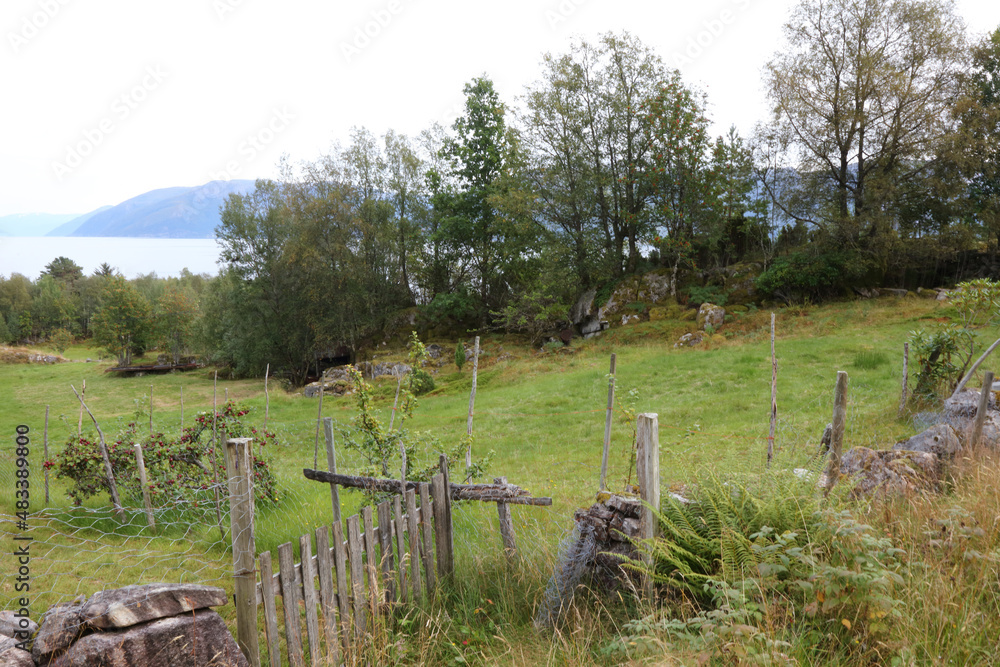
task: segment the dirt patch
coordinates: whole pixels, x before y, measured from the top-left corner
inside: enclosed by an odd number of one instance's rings
[[[26,348],[13,348],[4,346],[0,346],[0,363],[5,364],[17,364],[40,363],[48,364],[66,362],[67,360],[61,356],[49,354]]]

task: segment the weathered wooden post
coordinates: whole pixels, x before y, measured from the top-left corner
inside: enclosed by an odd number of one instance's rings
[[[237,619],[237,641],[245,656],[253,667],[259,667],[260,663],[258,639],[257,614],[254,520],[251,500],[253,492],[252,469],[250,450],[250,438],[227,439],[226,446],[226,463],[230,497],[230,514],[234,572],[234,601]],[[282,562],[281,570],[284,574],[286,569]]]
[[[970,445],[973,450],[979,447],[983,428],[989,405],[989,397],[992,390],[994,375],[992,371],[986,371],[981,392],[972,435]]]
[[[50,406],[46,404],[45,418],[43,436],[43,455],[46,462],[49,460],[48,453],[48,433],[49,411]],[[46,506],[50,503],[49,481],[49,471],[47,467],[44,467],[45,502]],[[81,420],[82,418],[82,405],[81,407]]]
[[[149,495],[149,490],[147,484],[147,477],[144,462],[141,443],[134,443],[135,454],[142,494],[145,511],[147,518],[147,522],[150,528],[155,530],[155,522]]]
[[[830,453],[830,459],[827,472],[827,481],[824,495],[828,495],[838,480],[840,473],[842,444],[846,421],[848,378],[847,372],[838,370],[834,401]]]
[[[71,388],[80,401],[83,409],[88,413],[98,432],[101,452],[112,501],[116,514],[120,517],[123,513],[113,472],[103,432],[98,423],[96,418],[86,405],[81,395],[76,390],[72,384]]]
[[[599,487],[601,491],[605,490],[610,446],[616,379],[616,354],[612,352],[610,360],[608,400],[607,404],[605,429],[603,447],[600,483]]]
[[[443,493],[445,518],[444,526],[446,535],[445,546],[446,544],[446,563],[445,574],[452,574],[454,570],[454,538],[452,504],[450,481],[450,476],[447,455],[441,454],[439,458],[439,467],[443,476],[444,494]],[[477,346],[477,356],[478,354],[478,344]]]
[[[509,561],[513,561],[516,556],[516,543],[513,522],[509,504],[501,500],[497,504],[499,519],[499,526],[505,553]],[[494,478],[494,483],[507,485],[507,477]]]
[[[644,413],[637,416],[637,462],[636,467],[641,499],[643,503],[640,513],[640,539],[651,540],[657,536],[658,524],[655,512],[660,510],[660,500],[658,438],[658,415],[654,413]],[[653,581],[651,575],[645,574],[642,583],[644,595],[651,597],[653,593]],[[647,552],[643,557],[649,567],[653,567],[653,556]]]
[[[902,418],[908,399],[908,342],[904,343],[903,366],[903,371],[901,395],[897,416],[897,418]]]
[[[776,399],[777,387],[776,383],[778,370],[775,352],[775,315],[772,311],[771,316],[771,336],[770,340],[771,348],[771,359],[772,369],[771,392],[770,423],[767,452],[767,467],[770,467],[773,457],[774,443],[776,432],[776,424],[777,408]]]
[[[218,451],[220,448],[220,442],[218,436],[217,419],[218,415],[217,404],[217,378],[218,372],[215,370],[213,378],[213,411],[212,434],[212,445],[213,477],[216,481],[213,485],[213,493],[216,512],[217,523],[220,533],[220,537],[224,542],[225,536],[222,519],[221,506],[219,490],[218,475],[220,471],[220,467],[218,461]]]
[[[333,473],[337,473],[337,467],[333,429],[333,419],[329,417],[323,419],[328,468],[329,472]],[[333,519],[335,523],[341,523],[341,508],[339,498],[339,489],[337,484],[331,482],[330,484]]]
[[[472,384],[469,403],[469,409],[467,419],[467,436],[471,436],[473,429],[474,406],[476,393],[477,384],[478,364],[480,337],[476,336],[474,344],[474,356],[473,363]],[[466,454],[466,468],[468,472],[472,465],[472,456],[471,451],[472,447],[471,438],[470,438]],[[466,475],[466,482],[470,478]]]

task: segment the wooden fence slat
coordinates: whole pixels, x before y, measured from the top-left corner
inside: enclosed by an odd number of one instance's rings
[[[407,577],[406,570],[409,559],[406,555],[405,544],[405,518],[402,511],[402,506],[401,499],[398,495],[393,498],[393,507],[395,526],[395,546],[398,557],[399,587],[399,598],[401,602],[406,602],[408,596],[407,585]]]
[[[377,572],[377,537],[373,523],[372,507],[367,506],[362,509],[361,515],[364,531],[364,544],[365,548],[368,578],[368,588],[369,606],[373,617],[371,622],[374,629],[375,616],[379,608],[378,596],[379,584]]]
[[[291,542],[282,544],[278,547],[279,561],[279,573],[281,582],[285,625],[286,645],[290,666],[295,667],[305,667],[301,635],[301,628],[299,620],[299,591],[294,579],[294,556]]]
[[[513,560],[517,553],[515,533],[513,521],[509,505],[505,502],[499,501],[497,504],[499,524],[500,531],[505,554],[508,560]],[[495,482],[506,484],[506,477],[495,478]]]
[[[265,629],[270,663],[271,667],[281,667],[280,643],[278,632],[277,615],[273,585],[272,557],[269,550],[259,555],[259,563],[263,603],[265,614]]]
[[[364,572],[362,560],[362,542],[358,515],[353,515],[347,520],[349,558],[351,578],[351,587],[354,617],[355,638],[359,642],[366,632],[365,597]]]
[[[446,491],[444,473],[438,473],[432,477],[431,486],[432,504],[434,524],[436,558],[437,568],[437,575],[443,579],[448,573],[447,566],[447,531],[445,527],[446,521],[446,503],[445,499]]]
[[[339,612],[340,630],[342,644],[345,651],[349,650],[350,620],[349,600],[350,596],[347,581],[346,555],[342,524],[338,521],[331,525],[333,532],[333,557],[336,576],[337,603]]]
[[[420,568],[418,557],[419,532],[417,515],[416,494],[413,489],[406,491],[406,513],[408,537],[409,573],[412,589],[413,601],[419,605],[421,599]]]
[[[327,648],[327,656],[335,663],[339,662],[339,643],[337,627],[336,600],[333,567],[329,542],[329,527],[321,526],[315,530],[316,537],[317,565],[320,587],[320,599],[323,618],[323,625]]]
[[[393,575],[395,568],[392,544],[393,529],[390,502],[387,500],[377,505],[379,539],[380,567],[382,574],[382,584],[385,589],[385,601],[390,602],[395,601],[395,583]]]
[[[424,482],[419,485],[420,504],[421,544],[421,559],[423,563],[425,572],[427,593],[428,597],[432,596],[435,589],[435,564],[432,529],[432,506],[430,498],[430,485]]]
[[[301,565],[304,593],[303,599],[305,607],[307,637],[309,646],[310,662],[314,667],[320,664],[320,657],[321,651],[317,609],[317,599],[315,585],[315,573],[312,560],[311,536],[307,534],[299,537]]]
[[[454,541],[452,507],[452,498],[450,480],[450,475],[447,456],[442,453],[439,458],[439,465],[444,478],[444,484],[443,488],[445,492],[442,496],[444,500],[444,516],[445,520],[442,527],[446,537],[444,541],[446,562],[445,573],[449,575],[453,573],[454,567]]]

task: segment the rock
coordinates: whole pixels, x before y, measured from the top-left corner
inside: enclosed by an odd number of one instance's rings
[[[559,332],[558,338],[565,345],[570,345],[574,334],[574,330],[570,328],[566,328]]]
[[[89,667],[95,665],[112,667],[249,667],[249,663],[243,655],[221,617],[212,610],[204,609],[196,612],[151,621],[113,632],[100,632],[88,635],[79,640],[67,651],[49,663],[49,667]]]
[[[632,323],[637,322],[641,319],[639,315],[631,314],[627,314],[622,317],[622,325],[627,325]]]
[[[833,427],[832,423],[828,423],[825,428],[821,437],[820,448],[820,453],[825,453],[829,451],[832,441],[832,431]]]
[[[871,291],[866,288],[860,287],[853,287],[853,291],[863,298],[868,299],[873,297]]]
[[[35,638],[32,650],[32,654],[37,664],[46,665],[52,656],[67,649],[86,629],[80,613],[83,607],[83,603],[70,603],[51,607],[44,615],[39,631]]]
[[[38,624],[29,618],[15,618],[15,611],[0,611],[0,636],[12,637],[16,637],[15,632],[26,632],[28,637],[34,635],[38,629]]]
[[[2,637],[0,640],[0,667],[35,667],[35,663],[31,653],[17,647],[18,640],[8,637]]]
[[[940,460],[952,458],[961,451],[962,445],[953,427],[948,424],[938,424],[904,441],[896,443],[892,449],[897,450],[934,453]]]
[[[981,390],[966,389],[958,394],[945,400],[943,407],[943,413],[947,418],[961,417],[974,418],[977,412],[981,394]],[[996,396],[990,391],[988,398],[988,410],[997,410]]]
[[[725,313],[725,309],[719,306],[706,302],[700,306],[697,316],[697,320],[698,328],[704,331],[709,324],[715,329],[721,327],[724,321]]]
[[[889,288],[881,288],[880,291],[889,295],[897,297],[907,297],[907,289]]]
[[[428,355],[431,359],[439,359],[441,356],[443,351],[443,347],[437,344],[431,344],[425,347]]]
[[[937,294],[936,300],[939,301],[945,301],[949,298],[949,293],[945,290],[939,290]]]
[[[205,608],[226,605],[226,594],[223,588],[191,584],[150,584],[146,585],[133,585],[113,590],[101,591],[92,596],[79,612],[82,620],[91,627],[100,629],[123,628],[145,622]]]
[[[686,333],[680,337],[677,343],[674,344],[674,348],[685,347],[692,347],[702,342],[703,338],[702,333]]]
[[[594,302],[596,295],[596,289],[590,289],[581,294],[570,310],[569,315],[571,323],[575,326],[579,326],[587,320],[597,320],[597,314],[594,308]]]
[[[855,497],[864,497],[874,495],[902,495],[935,488],[940,480],[941,468],[939,460],[935,454],[924,452],[896,450],[872,450],[865,447],[854,447],[843,455],[841,463],[841,474],[845,481],[849,479],[854,485],[851,494]],[[820,478],[820,485],[825,485],[826,475]]]
[[[605,320],[596,320],[589,321],[583,324],[580,329],[581,333],[584,337],[590,337],[609,328],[609,323]]]

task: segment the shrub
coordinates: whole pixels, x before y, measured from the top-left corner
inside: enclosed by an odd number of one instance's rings
[[[52,333],[50,338],[50,342],[54,350],[61,356],[73,341],[73,336],[68,330],[61,328]]]
[[[466,361],[466,355],[465,348],[463,343],[459,342],[456,346],[455,351],[455,364],[460,372]]]
[[[695,306],[699,306],[704,303],[710,303],[721,306],[727,305],[728,296],[722,287],[712,285],[707,286],[691,286],[684,289],[689,298],[689,305]]]
[[[434,390],[435,386],[435,382],[430,373],[423,369],[416,368],[411,371],[410,376],[410,388],[415,396],[420,396]]]
[[[133,444],[141,443],[150,499],[155,508],[182,503],[189,504],[214,499],[213,486],[226,482],[224,454],[220,451],[216,454],[212,438],[212,413],[200,413],[193,426],[185,428],[179,438],[171,439],[160,433],[144,437],[137,435],[140,428],[136,421],[129,422],[113,442],[106,442],[109,457],[122,502],[142,503],[142,490],[139,480]],[[84,436],[70,438],[61,454],[44,464],[46,468],[55,468],[56,476],[72,480],[73,484],[67,493],[77,507],[88,498],[110,491],[98,440]],[[277,438],[273,433],[245,425],[241,419],[248,411],[229,401],[220,411],[217,418],[218,432],[230,437],[252,437],[255,499],[263,505],[279,500],[276,481],[267,460],[257,455],[265,448],[272,447]]]

